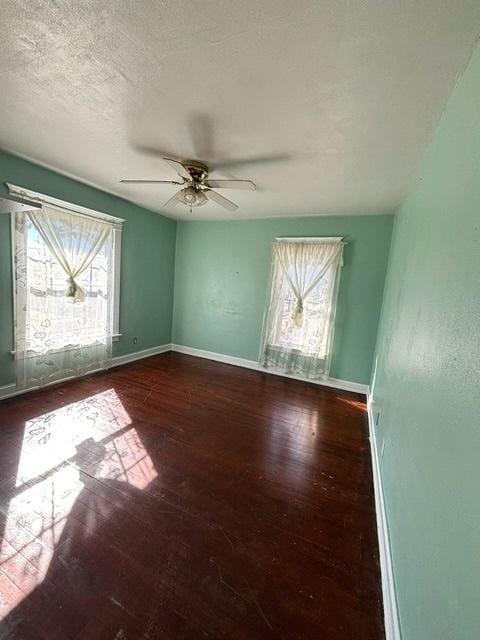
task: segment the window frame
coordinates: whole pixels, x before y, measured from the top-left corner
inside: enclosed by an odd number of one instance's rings
[[[122,335],[120,331],[120,300],[121,278],[121,260],[122,238],[122,226],[113,228],[113,258],[112,262],[113,266],[113,272],[112,276],[113,282],[113,316],[112,339],[114,341],[118,341]]]
[[[48,204],[66,209],[77,215],[85,215],[105,220],[113,224],[113,272],[112,276],[113,284],[113,308],[112,341],[118,341],[122,335],[120,331],[120,305],[121,271],[122,232],[124,219],[76,205],[20,187],[6,183],[9,189],[9,193],[15,197],[21,199],[23,204],[32,209],[40,209],[42,203]],[[12,356],[16,356],[16,289],[15,266],[15,225],[16,207],[12,207],[10,214],[10,243],[11,251],[13,322],[13,348],[11,352]]]

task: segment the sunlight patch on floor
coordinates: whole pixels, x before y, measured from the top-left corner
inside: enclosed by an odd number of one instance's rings
[[[5,519],[5,529],[0,551],[0,617],[5,617],[44,580],[72,509],[87,479],[112,480],[126,483],[142,491],[157,476],[157,472],[135,428],[129,426],[133,422],[113,388],[32,419],[26,422],[15,486],[10,493],[10,499],[2,508]],[[93,530],[97,516],[94,510],[89,510],[86,524],[82,523],[86,536]]]
[[[77,453],[77,446],[89,438],[98,441],[132,423],[130,418],[113,388],[32,419],[26,422],[25,431],[17,477],[17,487],[37,477],[72,457]]]

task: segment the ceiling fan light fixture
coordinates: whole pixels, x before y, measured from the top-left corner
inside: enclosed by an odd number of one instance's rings
[[[179,200],[189,207],[196,207],[204,205],[208,200],[205,194],[199,189],[192,186],[188,186],[178,192],[177,196]]]

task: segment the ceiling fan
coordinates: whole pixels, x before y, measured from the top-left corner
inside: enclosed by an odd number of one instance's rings
[[[215,188],[228,189],[239,189],[255,191],[256,187],[255,183],[250,180],[220,179],[209,179],[209,169],[207,165],[198,161],[186,161],[182,162],[171,158],[163,157],[164,161],[168,163],[177,173],[181,181],[163,180],[125,179],[119,181],[124,184],[168,184],[177,185],[182,188],[165,203],[164,207],[174,206],[181,202],[190,208],[203,206],[210,200],[230,211],[235,211],[239,206],[213,189]]]

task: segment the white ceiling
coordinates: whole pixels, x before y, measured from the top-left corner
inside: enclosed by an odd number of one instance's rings
[[[241,163],[212,175],[252,179],[258,184],[258,192],[221,191],[241,206],[233,215],[212,202],[190,214],[182,205],[166,212],[171,218],[204,219],[390,212],[400,203],[417,169],[454,84],[467,61],[480,28],[479,0],[235,0],[142,0],[61,0],[3,0],[0,57],[0,146],[159,212],[174,192],[174,186],[119,186],[119,178],[176,178],[165,162],[138,149],[144,146],[181,158],[199,158],[208,162],[255,157],[261,161],[248,165]]]

